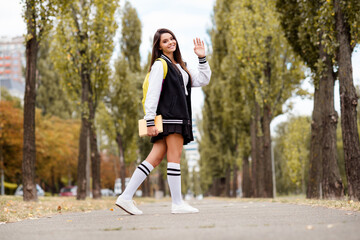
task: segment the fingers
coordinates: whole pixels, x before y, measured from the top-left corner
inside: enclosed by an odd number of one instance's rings
[[[193,39],[193,40],[195,48],[196,47],[204,47],[204,40],[203,42],[200,38],[197,38]]]
[[[159,134],[159,133],[156,127],[149,127],[148,130],[147,135],[149,136],[153,136],[151,137],[156,136]]]

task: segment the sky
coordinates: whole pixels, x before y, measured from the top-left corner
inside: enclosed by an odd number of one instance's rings
[[[176,36],[184,59],[188,64],[190,68],[197,68],[197,57],[193,51],[193,38],[199,37],[205,41],[205,43],[210,44],[210,40],[207,31],[212,25],[211,17],[215,0],[183,0],[179,1],[153,0],[130,0],[131,5],[136,8],[140,19],[142,23],[142,44],[140,48],[140,52],[142,57],[142,63],[146,59],[147,55],[151,50],[151,42],[155,31],[159,28],[167,28],[173,31]],[[19,36],[24,34],[26,29],[22,17],[22,6],[19,0],[0,0],[0,36]],[[290,116],[307,115],[311,115],[313,107],[313,101],[309,99],[302,99],[296,96],[288,100],[289,101],[283,106],[284,112],[291,101],[294,107],[286,113],[277,117],[272,121],[271,128],[273,134],[277,124],[286,120]],[[193,117],[200,115],[204,97],[200,88],[194,88],[192,92]],[[352,59],[353,64],[354,84],[360,86],[360,47],[358,47],[354,53]],[[339,114],[340,112],[338,81],[335,86],[335,107]],[[306,78],[302,86],[313,93],[313,87],[310,80]],[[119,38],[119,33],[114,40],[118,42]],[[120,24],[120,17],[118,14],[117,20]],[[118,54],[118,47],[114,54]],[[121,0],[121,5],[126,1]]]

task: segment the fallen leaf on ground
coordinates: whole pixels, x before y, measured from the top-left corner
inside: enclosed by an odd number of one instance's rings
[[[331,228],[335,225],[332,224],[329,224],[328,223],[327,228]]]
[[[307,230],[312,230],[314,227],[312,225],[308,225],[306,226]]]

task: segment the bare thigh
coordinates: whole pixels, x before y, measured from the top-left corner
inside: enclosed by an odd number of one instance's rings
[[[154,168],[160,164],[163,159],[165,155],[167,150],[167,146],[165,141],[164,139],[160,139],[154,143],[151,151],[148,156],[147,155],[146,161],[150,163]]]
[[[167,158],[168,162],[180,163],[182,150],[183,148],[183,136],[180,134],[174,133],[174,134],[167,135],[165,139],[167,148]]]

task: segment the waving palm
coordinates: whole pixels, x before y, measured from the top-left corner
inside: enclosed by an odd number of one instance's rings
[[[196,55],[200,58],[205,57],[205,49],[204,42],[199,39],[201,38],[197,38],[193,40],[194,42],[194,51]]]

